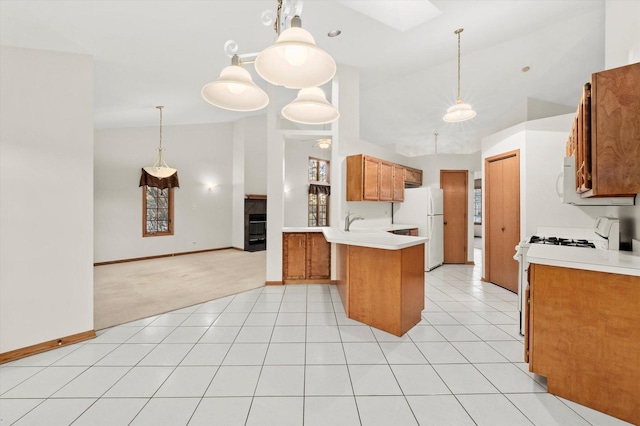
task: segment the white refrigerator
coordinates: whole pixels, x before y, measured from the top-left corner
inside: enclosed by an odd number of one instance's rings
[[[442,189],[433,187],[422,187],[418,188],[409,188],[404,190],[404,202],[394,203],[393,220],[394,224],[414,224],[418,226],[419,236],[427,237],[428,241],[425,244],[425,270],[430,271],[438,266],[442,265],[444,256],[443,235],[443,193]]]

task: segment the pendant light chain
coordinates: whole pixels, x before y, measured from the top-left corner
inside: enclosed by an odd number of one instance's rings
[[[158,108],[160,112],[160,122],[159,137],[158,158],[156,163],[157,167],[168,167],[168,166],[165,162],[163,156],[162,140],[163,126],[163,106],[156,106],[157,110]]]
[[[463,30],[463,28],[460,28],[453,32],[458,35],[458,50],[457,59],[458,63],[457,84],[458,89],[457,94],[457,101],[461,100],[461,94],[460,96],[461,90],[460,91],[461,79],[461,67],[460,40],[461,37],[460,34]]]

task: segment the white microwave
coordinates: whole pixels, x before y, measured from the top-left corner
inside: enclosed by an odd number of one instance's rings
[[[628,205],[635,205],[635,197],[598,197],[582,198],[576,191],[576,186],[575,157],[564,157],[564,162],[563,173],[558,177],[563,179],[563,192],[561,193],[557,190],[560,197],[563,203],[582,206],[592,205],[605,206]]]

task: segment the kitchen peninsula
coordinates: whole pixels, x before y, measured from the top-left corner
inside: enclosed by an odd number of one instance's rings
[[[336,264],[338,289],[347,317],[398,336],[405,333],[421,320],[421,313],[424,308],[424,244],[428,238],[396,235],[385,231],[353,232],[342,231],[336,228],[323,228],[323,233],[327,241],[337,245]]]

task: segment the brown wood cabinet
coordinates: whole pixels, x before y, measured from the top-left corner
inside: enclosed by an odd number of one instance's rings
[[[529,295],[525,322],[525,362],[529,362],[529,371],[546,376],[548,392],[635,424],[640,424],[640,326],[640,277],[582,270],[536,264],[531,264],[529,271]]]
[[[583,197],[610,196],[630,196],[640,193],[640,110],[640,62],[630,65],[592,74],[590,83],[585,84],[566,150],[568,154],[575,153],[576,163],[576,190]]]
[[[389,250],[359,246],[337,244],[337,261],[338,289],[347,317],[400,337],[421,320],[421,313],[424,308],[424,243],[398,250]]]
[[[346,201],[379,201],[400,202],[404,200],[405,173],[405,167],[395,163],[390,162],[366,155],[358,154],[347,157],[347,175],[346,179],[347,183]]]
[[[393,201],[404,201],[405,176],[405,168],[402,166],[397,164],[393,164]]]
[[[326,240],[321,232],[298,232],[294,233],[283,233],[283,283],[306,282],[329,282],[331,273],[331,245]]]
[[[422,180],[423,174],[422,170],[412,168],[408,167],[404,167],[405,169],[405,179],[404,186],[407,188],[418,187],[422,186]]]

